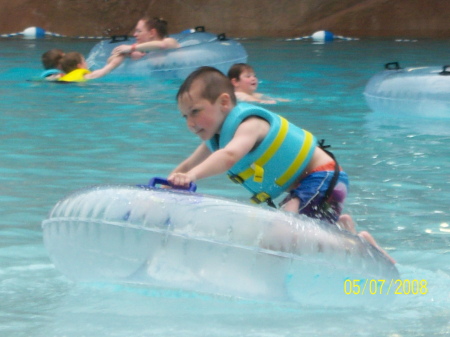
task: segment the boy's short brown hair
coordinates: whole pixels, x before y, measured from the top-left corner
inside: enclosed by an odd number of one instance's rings
[[[233,79],[239,80],[240,79],[240,75],[245,71],[255,72],[254,71],[254,69],[249,65],[245,63],[239,63],[235,64],[231,67],[230,68],[227,75],[230,80]]]
[[[148,30],[155,29],[159,37],[162,39],[168,36],[168,22],[162,18],[158,17],[153,17],[151,18],[147,17],[143,17],[141,20],[145,21],[145,25]]]
[[[65,54],[61,60],[61,66],[62,70],[66,73],[68,73],[78,68],[78,65],[83,62],[83,56],[81,53],[77,52],[70,52]]]
[[[188,76],[180,87],[176,96],[177,102],[181,96],[189,92],[194,82],[198,80],[202,82],[203,86],[203,89],[201,93],[201,97],[207,100],[211,103],[214,103],[221,94],[226,93],[230,96],[232,102],[235,106],[237,103],[236,97],[234,92],[234,88],[229,79],[219,70],[213,67],[204,66],[197,69]]]
[[[44,69],[56,69],[60,67],[60,62],[63,56],[64,56],[64,52],[62,50],[58,49],[52,49],[42,54],[41,59]]]

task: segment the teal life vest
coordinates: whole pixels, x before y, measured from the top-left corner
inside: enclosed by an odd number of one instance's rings
[[[45,78],[50,76],[59,74],[63,74],[61,70],[57,69],[48,69],[44,71],[43,71],[40,76],[41,78]]]
[[[317,144],[315,137],[309,132],[290,123],[282,117],[263,108],[246,103],[240,103],[229,113],[224,122],[221,129],[220,137],[214,137],[206,142],[209,149],[213,151],[223,148],[230,142],[239,126],[246,118],[254,116],[264,119],[270,124],[269,132],[259,145],[240,160],[228,171],[228,175],[233,181],[241,184],[253,193],[252,201],[256,203],[266,202],[277,197],[291,186],[305,170],[312,157]]]

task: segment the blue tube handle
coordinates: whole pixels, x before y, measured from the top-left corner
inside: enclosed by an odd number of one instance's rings
[[[190,184],[188,188],[183,188],[174,186],[170,183],[169,183],[167,179],[158,177],[155,177],[151,179],[147,185],[137,185],[137,186],[145,188],[155,188],[157,184],[158,185],[165,185],[170,186],[176,189],[180,189],[189,191],[190,192],[195,192],[197,188],[196,184],[192,182]]]

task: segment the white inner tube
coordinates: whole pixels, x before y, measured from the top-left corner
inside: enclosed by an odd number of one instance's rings
[[[42,224],[45,245],[54,264],[65,276],[78,281],[101,281],[137,283],[249,298],[291,300],[318,304],[331,299],[342,298],[346,304],[379,300],[369,296],[355,296],[347,298],[343,292],[345,279],[376,279],[391,280],[399,277],[396,267],[376,249],[359,238],[334,226],[323,224],[308,218],[272,209],[246,205],[229,200],[194,193],[123,186],[100,186],[76,192],[56,204]]]

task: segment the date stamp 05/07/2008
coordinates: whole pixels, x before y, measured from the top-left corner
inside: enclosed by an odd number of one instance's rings
[[[381,279],[345,279],[343,286],[343,290],[346,295],[388,295],[392,294],[397,295],[426,295],[428,291],[428,284],[426,280],[410,279],[393,279],[388,281]]]

